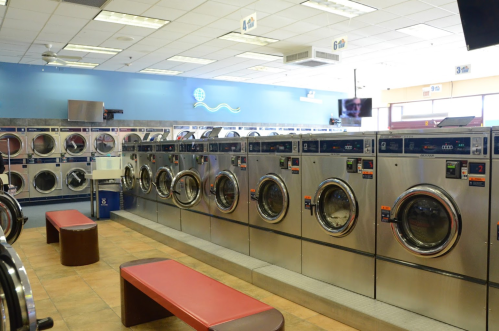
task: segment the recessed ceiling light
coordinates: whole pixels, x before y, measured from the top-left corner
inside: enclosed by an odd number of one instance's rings
[[[235,56],[238,57],[247,58],[252,59],[268,61],[281,60],[282,58],[282,56],[271,55],[259,53],[250,52],[246,52]]]
[[[263,46],[279,41],[279,40],[268,38],[251,35],[238,33],[236,32],[232,32],[227,34],[220,37],[218,38],[221,39],[228,40],[238,42],[253,44]]]
[[[244,81],[250,79],[248,78],[232,76],[218,76],[213,78],[215,78],[215,79],[231,81]]]
[[[269,72],[276,73],[283,72],[286,70],[274,67],[259,66],[255,66],[247,69],[258,71]]]
[[[7,0],[0,0],[0,5],[6,5]]]
[[[147,28],[158,29],[167,24],[171,22],[170,21],[140,16],[132,15],[104,10],[99,13],[93,20],[128,25],[142,27]]]
[[[324,11],[343,16],[350,18],[356,17],[366,13],[369,13],[377,10],[377,8],[370,7],[353,1],[347,0],[314,0],[312,1],[306,1],[302,3],[302,5]]]
[[[122,49],[108,48],[93,46],[79,45],[73,44],[69,44],[64,47],[64,50],[76,51],[85,52],[95,53],[108,54],[115,55],[122,51]]]
[[[188,63],[205,64],[209,64],[217,61],[215,60],[205,59],[189,57],[181,56],[174,56],[166,60],[170,61],[183,62]]]
[[[99,64],[92,63],[78,62],[73,62],[65,61],[65,63],[54,62],[48,63],[49,65],[64,66],[62,65],[73,67],[93,68],[99,65]]]
[[[157,69],[149,68],[147,69],[141,70],[140,73],[161,74],[159,75],[177,75],[182,73],[181,71],[177,71],[167,70]]]
[[[115,38],[120,41],[129,42],[134,40],[134,38],[133,37],[125,36],[122,36]]]
[[[447,36],[452,35],[452,33],[444,30],[433,27],[429,25],[423,24],[418,24],[411,26],[407,27],[396,30],[396,31],[410,35],[416,37],[424,39],[433,39]]]

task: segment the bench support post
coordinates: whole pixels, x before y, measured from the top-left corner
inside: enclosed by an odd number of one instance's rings
[[[47,219],[46,220],[46,236],[47,244],[60,242],[59,241],[59,232],[51,222]]]
[[[98,235],[97,224],[93,224],[76,226],[66,227],[60,229],[60,251],[61,264],[67,266],[79,266],[86,265],[98,262],[99,260]]]

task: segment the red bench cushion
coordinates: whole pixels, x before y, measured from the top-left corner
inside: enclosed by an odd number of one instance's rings
[[[50,221],[58,230],[65,227],[92,224],[96,223],[90,219],[76,210],[64,210],[62,211],[54,211],[46,212],[46,219]]]
[[[157,302],[172,313],[197,330],[208,330],[209,327],[272,309],[272,307],[265,304],[204,275],[173,260],[164,261],[121,268],[121,276],[130,283]]]

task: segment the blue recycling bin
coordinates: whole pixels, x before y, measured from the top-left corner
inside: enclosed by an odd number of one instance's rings
[[[120,190],[119,185],[104,185],[101,187],[99,187],[99,218],[104,219],[110,219],[110,212],[113,211],[120,210]]]

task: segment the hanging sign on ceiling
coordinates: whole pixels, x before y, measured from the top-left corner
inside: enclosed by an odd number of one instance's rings
[[[440,85],[431,85],[430,87],[431,93],[435,93],[442,92],[443,90],[441,83]]]
[[[471,73],[471,66],[469,63],[468,65],[456,66],[455,69],[455,74],[458,75],[467,74]]]
[[[257,28],[257,21],[256,12],[252,14],[241,20],[241,34],[244,34],[253,30]]]
[[[347,36],[344,36],[333,40],[332,45],[333,52],[337,52],[342,51],[346,49],[348,44],[348,40]]]

